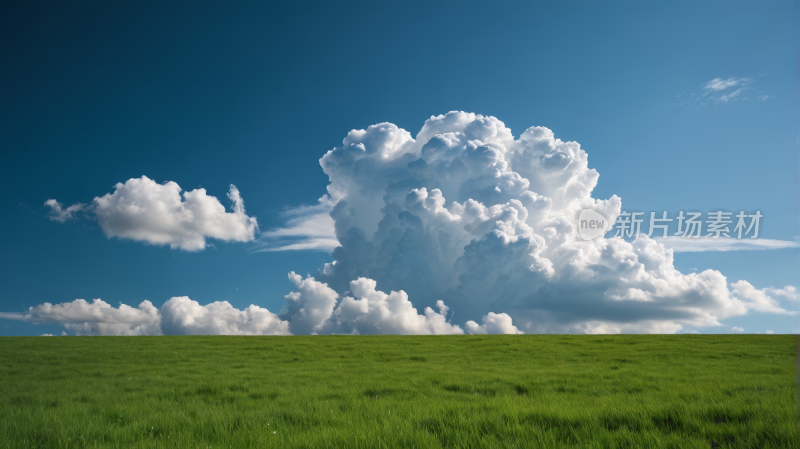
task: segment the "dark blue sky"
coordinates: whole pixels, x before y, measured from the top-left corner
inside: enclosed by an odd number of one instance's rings
[[[172,296],[188,296],[202,304],[223,299],[240,308],[255,303],[277,312],[291,288],[286,272],[313,273],[332,256],[322,252],[251,252],[252,244],[214,242],[215,248],[192,253],[125,240],[107,239],[90,218],[60,224],[49,220],[43,202],[52,197],[67,205],[111,193],[116,183],[144,175],[158,182],[175,181],[186,191],[202,186],[224,203],[229,184],[235,184],[262,231],[282,225],[279,213],[290,205],[315,204],[328,182],[317,161],[351,130],[386,121],[416,133],[428,117],[459,109],[499,117],[516,136],[531,125],[548,126],[559,139],[579,141],[601,178],[593,197],[621,196],[624,209],[649,210],[713,209],[762,210],[764,238],[796,241],[800,236],[798,173],[798,3],[784,2],[425,2],[225,3],[183,2],[32,2],[4,5],[0,11],[0,149],[0,208],[0,312],[21,312],[33,305],[96,298],[133,305],[147,298],[158,306]],[[719,269],[731,282],[745,278],[758,288],[800,283],[800,249],[676,254],[676,268]],[[683,102],[714,78],[751,78],[735,102]],[[796,316],[731,319],[730,325],[767,326],[787,332],[798,327]],[[0,335],[55,333],[62,327],[1,320]]]

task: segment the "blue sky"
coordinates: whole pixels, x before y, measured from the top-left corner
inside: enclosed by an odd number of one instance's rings
[[[798,73],[798,6],[796,2],[544,3],[486,2],[265,4],[157,3],[100,3],[3,6],[0,143],[2,147],[0,203],[5,211],[0,225],[0,312],[21,314],[38,304],[100,298],[115,307],[150,300],[157,308],[173,297],[187,296],[202,305],[225,300],[238,310],[254,304],[278,314],[289,292],[300,287],[286,278],[289,271],[313,276],[334,257],[323,251],[257,251],[258,241],[241,242],[207,239],[214,246],[195,252],[105,236],[91,213],[60,223],[49,219],[45,200],[56,199],[65,206],[113,193],[115,184],[144,176],[158,183],[174,181],[186,192],[201,187],[229,210],[228,187],[234,183],[262,233],[284,226],[288,208],[316,204],[329,182],[318,161],[351,131],[387,121],[415,135],[429,117],[457,110],[498,117],[517,139],[529,126],[546,126],[562,141],[577,141],[588,154],[588,166],[601,174],[592,198],[619,196],[626,211],[731,210],[762,211],[761,237],[792,242],[800,240]],[[778,250],[675,253],[674,266],[683,274],[717,269],[730,283],[745,280],[759,290],[800,284],[800,248]],[[724,327],[683,327],[682,331],[730,332],[734,325],[750,332],[798,333],[798,316],[752,311],[720,320]],[[0,335],[59,334],[64,328],[60,323],[0,318]],[[718,92],[703,87],[716,79],[738,83]],[[798,311],[798,301],[779,299],[784,310]],[[388,291],[396,284],[378,279],[378,290]],[[479,321],[485,310],[475,315],[455,317]]]

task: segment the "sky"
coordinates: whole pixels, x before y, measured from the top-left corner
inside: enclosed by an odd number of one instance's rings
[[[2,5],[0,38],[0,184],[0,335],[291,334],[324,333],[800,333],[800,116],[798,112],[798,3],[782,2],[610,2],[403,2],[272,3],[148,2],[46,2]],[[667,211],[673,236],[679,212],[731,211],[733,232],[737,213],[761,214],[758,239],[700,239],[616,238],[614,229],[596,240],[582,240],[575,229],[580,210],[594,209],[613,224],[621,212],[644,212],[646,231],[650,213]]]

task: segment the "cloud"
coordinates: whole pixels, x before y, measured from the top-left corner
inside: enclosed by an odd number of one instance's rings
[[[404,291],[386,293],[376,290],[376,282],[362,277],[351,282],[352,296],[346,296],[339,301],[339,295],[326,285],[309,276],[305,279],[291,271],[289,278],[295,285],[295,290],[286,296],[287,300],[280,315],[253,304],[240,311],[225,300],[203,305],[185,296],[169,298],[159,310],[146,300],[136,309],[123,304],[116,308],[99,299],[90,304],[83,300],[53,305],[48,303],[30,308],[27,313],[0,313],[0,318],[40,323],[58,323],[78,335],[289,335],[345,333],[352,334],[463,334],[461,327],[449,323],[447,319],[449,308],[441,301],[437,302],[438,313],[427,307],[420,316]],[[506,314],[489,314],[490,318],[483,320],[490,330],[515,330]]]
[[[761,101],[765,101],[770,98],[774,98],[774,96],[768,95],[762,95],[758,97]]]
[[[764,333],[769,334],[774,334],[774,331],[770,330],[768,330]]]
[[[219,301],[203,306],[187,297],[183,296],[170,298],[159,310],[163,318],[162,327],[164,333],[170,335],[290,335],[288,323],[266,309],[253,305],[249,306],[243,310],[236,309],[226,301]]]
[[[49,199],[43,204],[52,208],[48,214],[48,219],[62,223],[68,220],[74,220],[76,213],[86,209],[86,204],[80,203],[73,204],[65,209],[63,209],[63,205],[54,199]]]
[[[716,101],[720,102],[726,102],[735,98],[738,97],[742,90],[741,88],[730,93],[723,95]]]
[[[115,186],[115,192],[94,199],[94,212],[101,227],[106,236],[135,240],[157,245],[164,245],[189,251],[201,250],[206,247],[205,238],[214,238],[219,240],[244,242],[253,240],[257,225],[256,218],[246,216],[242,198],[235,186],[231,185],[228,196],[233,205],[233,212],[229,214],[215,197],[208,196],[203,188],[184,192],[181,199],[181,188],[174,182],[159,184],[145,176],[128,180],[125,184],[119,183]]]
[[[359,278],[349,283],[349,291],[353,296],[343,296],[340,302],[338,293],[327,285],[309,276],[304,279],[292,271],[288,276],[295,285],[295,291],[288,294],[281,316],[289,322],[293,334],[328,334],[335,333],[358,334],[463,334],[463,330],[458,326],[450,324],[446,318],[449,308],[441,301],[437,302],[438,313],[428,306],[420,316],[404,291],[393,291],[389,294],[376,290],[376,281],[365,278]]]
[[[35,323],[54,323],[63,325],[66,329],[77,335],[121,336],[160,335],[289,335],[289,324],[265,309],[252,305],[240,311],[226,301],[216,302],[203,306],[185,296],[171,298],[159,310],[149,301],[145,300],[136,308],[121,304],[116,308],[98,298],[91,303],[79,299],[72,302],[53,305],[46,303],[30,308],[26,313],[0,313],[0,319],[20,320]]]
[[[794,292],[794,287],[788,285],[786,289],[767,288],[759,290],[752,286],[749,282],[743,280],[730,284],[733,289],[733,294],[744,302],[748,309],[759,312],[789,315],[794,315],[798,312],[792,311],[788,311],[780,307],[778,301],[771,297],[770,294],[778,296],[792,295]]]
[[[465,326],[468,332],[472,334],[524,334],[517,327],[513,325],[511,317],[505,313],[497,314],[491,312],[482,318],[483,325],[479,325],[475,322],[470,320],[466,322]]]
[[[732,77],[727,79],[715,78],[703,84],[702,89],[700,93],[693,93],[673,104],[682,106],[692,101],[699,102],[699,106],[706,106],[710,100],[716,103],[726,103],[738,99],[747,100],[747,97],[740,97],[743,91],[749,89],[748,85],[754,82],[754,78],[738,78]],[[763,95],[758,97],[763,101],[771,97],[768,95]],[[681,94],[676,97],[681,98],[685,94]]]
[[[237,188],[231,184],[228,197],[232,204],[232,212],[226,212],[225,207],[214,197],[206,194],[206,190],[201,188],[181,193],[182,189],[174,182],[159,184],[144,176],[116,184],[114,192],[94,199],[90,207],[84,208],[79,203],[63,210],[55,200],[48,200],[46,204],[52,207],[51,218],[63,222],[79,210],[91,210],[106,236],[139,241],[155,245],[168,245],[172,248],[198,252],[206,247],[206,238],[212,238],[227,241],[247,242],[253,240],[258,228],[256,218],[246,215],[243,201]]]
[[[46,303],[32,307],[25,313],[0,313],[0,318],[18,320],[39,323],[58,323],[78,335],[161,335],[160,325],[161,319],[158,310],[150,301],[145,300],[136,308],[121,304],[117,309],[100,299],[96,299],[89,303],[82,299],[77,299],[72,302],[57,304]]]
[[[330,182],[318,205],[287,209],[285,227],[268,231],[256,250],[329,249],[334,239],[338,244],[332,253],[333,260],[312,277],[289,273],[294,287],[278,315],[253,304],[242,312],[224,301],[202,306],[186,297],[172,298],[154,315],[162,325],[150,332],[178,333],[327,334],[333,333],[460,334],[467,332],[520,332],[511,322],[523,323],[527,333],[676,333],[688,328],[723,327],[721,320],[754,312],[792,315],[777,300],[796,300],[794,287],[758,289],[743,280],[732,284],[716,269],[683,274],[674,267],[672,244],[643,236],[631,242],[618,238],[580,239],[575,228],[581,209],[592,208],[613,223],[622,209],[622,201],[617,195],[603,200],[591,197],[600,175],[589,167],[588,154],[577,142],[562,142],[548,128],[530,127],[515,138],[498,118],[463,112],[454,112],[429,118],[415,136],[388,122],[349,132],[340,145],[327,152],[319,161]],[[200,189],[181,195],[176,183],[160,185],[144,178],[117,185],[116,192],[94,200],[97,216],[121,217],[141,234],[121,234],[125,228],[110,222],[113,235],[199,250],[207,237],[231,240],[252,238],[256,220],[246,216],[237,191],[231,190],[235,213],[227,214],[217,200]],[[797,247],[775,240],[764,244],[734,243],[748,247]],[[725,246],[704,241],[692,247],[718,250]],[[206,214],[223,218],[206,227]],[[196,220],[189,222],[181,218],[190,211]],[[327,247],[315,239],[327,239]]]
[[[393,291],[389,294],[376,290],[376,281],[365,278],[360,278],[351,282],[350,288],[354,296],[345,296],[333,313],[328,326],[328,332],[359,334],[411,334],[415,335],[434,334],[463,334],[463,330],[458,326],[448,323],[446,317],[449,309],[441,300],[436,303],[439,313],[429,307],[425,308],[423,315],[419,315],[404,291]]]
[[[792,241],[757,238],[759,239],[752,239],[719,238],[717,239],[704,237],[695,239],[676,237],[668,237],[666,238],[657,238],[656,241],[675,252],[697,252],[720,251],[759,250],[766,250],[796,248],[800,247],[800,243]]]
[[[359,278],[372,279],[384,291],[403,292],[418,307],[434,309],[438,301],[445,301],[463,320],[504,313],[516,322],[530,322],[527,332],[677,332],[686,327],[722,327],[720,320],[747,314],[751,309],[768,313],[787,313],[783,308],[770,308],[764,301],[733,294],[724,275],[716,270],[684,274],[674,268],[672,249],[646,236],[630,243],[615,237],[590,241],[579,240],[574,225],[581,209],[592,208],[614,222],[621,210],[621,198],[596,199],[591,196],[600,174],[588,167],[588,155],[577,142],[562,142],[547,128],[532,126],[517,137],[496,118],[458,111],[429,118],[416,136],[388,122],[352,131],[319,161],[330,182],[321,204],[330,204],[333,232],[339,244],[333,251],[334,263],[326,264],[315,278],[343,296]],[[736,245],[749,247],[793,247],[794,243],[736,244],[725,248],[714,242],[702,249],[740,249]],[[745,84],[749,79],[723,80],[708,85],[711,90]]]
[[[334,224],[330,214],[333,206],[327,194],[319,199],[319,204],[312,206],[303,206],[289,209],[280,215],[287,221],[285,227],[262,232],[258,240],[258,244],[253,250],[254,252],[300,250],[319,250],[331,253],[339,244],[334,232]]]
[[[325,284],[316,281],[310,276],[305,279],[293,272],[289,272],[289,278],[295,285],[296,290],[285,296],[287,300],[281,314],[291,322],[290,327],[293,334],[317,334],[332,314],[339,295]]]
[[[762,290],[768,295],[775,297],[781,297],[793,301],[800,301],[800,294],[794,286],[788,285],[781,289],[773,287],[769,287]]]
[[[751,78],[729,78],[725,80],[720,78],[716,78],[703,85],[703,89],[707,91],[720,91],[732,87],[746,85],[751,82]]]
[[[741,327],[735,326],[734,325],[731,329],[732,332],[737,333],[743,333],[744,331],[745,330]]]

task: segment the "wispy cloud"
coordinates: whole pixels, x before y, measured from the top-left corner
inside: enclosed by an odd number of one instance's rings
[[[305,205],[288,209],[280,215],[286,222],[286,226],[262,232],[256,244],[252,251],[257,252],[297,250],[312,250],[332,252],[339,244],[334,231],[334,222],[330,215],[333,205],[327,194],[319,199],[319,204],[311,206]]]
[[[717,101],[720,102],[727,102],[730,100],[734,99],[739,96],[742,90],[742,88],[741,88],[729,93],[721,96]]]
[[[725,79],[718,77],[702,84],[700,92],[688,94],[684,93],[677,96],[679,100],[672,105],[682,106],[688,103],[692,102],[696,103],[700,106],[705,106],[711,103],[727,103],[734,100],[747,100],[748,97],[742,96],[743,91],[750,89],[748,85],[756,81],[751,77],[744,77],[740,78],[732,77]],[[763,101],[772,97],[762,92],[757,93],[764,94],[757,97]]]
[[[51,210],[48,214],[48,218],[53,221],[56,221],[62,223],[68,220],[74,220],[77,213],[85,209],[87,205],[83,203],[77,203],[69,206],[65,209],[61,203],[54,199],[49,199],[43,204],[51,208]]]
[[[695,239],[676,237],[670,237],[656,240],[675,252],[697,252],[720,251],[761,250],[770,250],[777,249],[796,248],[800,247],[800,242],[771,239],[744,239],[722,238],[717,239],[709,238],[701,238]]]
[[[751,82],[751,78],[729,78],[725,80],[720,78],[716,78],[708,82],[703,85],[703,89],[707,91],[721,91],[732,87],[739,86],[743,86],[748,84]]]

